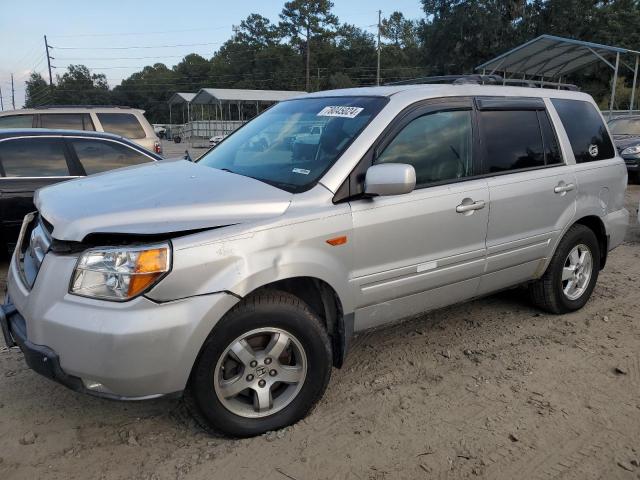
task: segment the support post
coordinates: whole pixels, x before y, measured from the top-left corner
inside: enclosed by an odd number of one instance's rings
[[[618,72],[620,56],[620,52],[616,52],[616,59],[613,78],[611,95],[610,106],[609,110],[608,119],[611,119],[613,107],[614,107],[616,88]]]
[[[637,77],[638,72],[639,60],[639,55],[636,55],[635,62],[634,74],[632,88],[631,97],[630,102],[629,115],[632,115],[633,111],[635,97],[635,93]]]
[[[48,36],[44,35],[44,39],[46,52],[47,61],[48,65],[49,81],[49,85],[51,89],[53,88],[52,77],[51,63],[50,61],[51,59],[50,54],[50,50],[48,49],[52,48],[48,45],[47,37]]]
[[[14,81],[13,72],[11,75],[11,83],[12,101],[12,107],[14,111],[15,109],[15,96]]]
[[[381,9],[378,12],[378,24],[377,47],[377,66],[376,81],[376,85],[379,86],[381,78],[380,72],[381,58]]]

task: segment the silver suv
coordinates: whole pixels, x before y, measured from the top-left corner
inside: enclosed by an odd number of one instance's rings
[[[36,195],[37,212],[26,217],[8,275],[8,300],[0,316],[8,345],[20,345],[31,368],[76,390],[115,399],[141,399],[180,393],[201,425],[235,436],[249,436],[284,427],[304,417],[325,392],[333,366],[341,367],[354,333],[525,283],[536,305],[557,315],[579,309],[588,301],[610,250],[622,243],[629,216],[622,203],[628,175],[593,99],[585,94],[561,90],[460,84],[380,87],[321,92],[281,102],[229,136],[196,163],[181,160],[131,167],[42,189]],[[305,124],[322,128],[316,142],[297,142],[296,135]]]

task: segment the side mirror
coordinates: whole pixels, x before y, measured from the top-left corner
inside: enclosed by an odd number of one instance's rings
[[[374,165],[368,168],[365,179],[365,195],[370,196],[384,196],[405,194],[413,191],[416,183],[416,177],[413,165],[394,163]]]

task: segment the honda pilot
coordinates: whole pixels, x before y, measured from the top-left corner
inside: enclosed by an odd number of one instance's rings
[[[178,160],[133,166],[43,188],[34,196],[37,210],[25,218],[8,273],[8,293],[0,318],[7,345],[19,345],[30,368],[76,391],[114,399],[143,399],[180,394],[203,427],[242,438],[281,428],[302,419],[324,394],[333,368],[342,366],[354,334],[428,311],[525,284],[535,305],[556,315],[581,309],[590,297],[610,251],[623,241],[629,215],[623,204],[628,174],[592,97],[567,90],[465,84],[388,86],[320,92],[281,102],[221,141],[197,162]],[[296,141],[298,131],[316,127],[321,133]]]

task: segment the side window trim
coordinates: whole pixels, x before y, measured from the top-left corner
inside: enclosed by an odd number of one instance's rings
[[[566,160],[560,145],[559,137],[549,112],[545,109],[541,110],[538,110],[538,121],[542,137],[545,159],[544,157],[545,166],[566,165]],[[546,116],[547,122],[549,126],[552,137],[555,142],[558,153],[560,157],[560,162],[553,164],[549,164],[547,158],[548,147],[551,146],[547,143],[551,140],[546,138],[545,131],[542,126],[541,120],[541,116]]]
[[[87,176],[84,168],[79,160],[74,148],[69,138],[66,137],[62,140],[64,141],[65,149],[67,155],[69,167],[69,171],[72,172],[72,166],[76,176]]]

